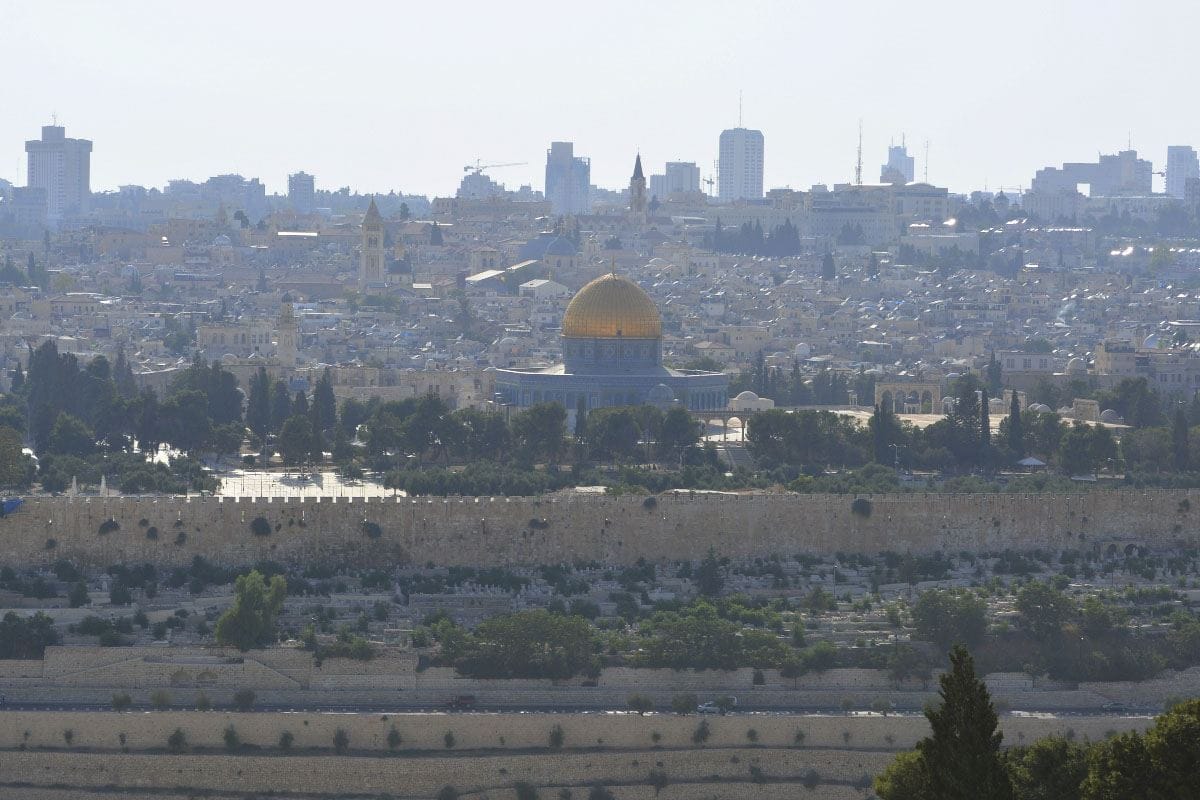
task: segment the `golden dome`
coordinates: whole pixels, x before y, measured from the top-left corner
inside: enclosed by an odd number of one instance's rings
[[[572,338],[630,338],[651,339],[662,338],[661,317],[652,299],[636,284],[630,280],[613,274],[606,274],[583,287],[570,302],[563,317],[562,336]]]

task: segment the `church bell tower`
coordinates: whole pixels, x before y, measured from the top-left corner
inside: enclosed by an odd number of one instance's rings
[[[644,215],[647,211],[648,206],[647,199],[647,183],[643,173],[642,163],[639,152],[636,157],[634,169],[629,185],[630,205],[630,211],[636,215]]]
[[[384,267],[385,253],[383,231],[383,221],[373,198],[362,222],[359,273],[359,292],[364,295],[386,284]]]

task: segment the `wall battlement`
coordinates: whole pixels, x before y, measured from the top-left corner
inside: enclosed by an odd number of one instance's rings
[[[1156,548],[1200,545],[1200,492],[1115,490],[1072,494],[901,494],[862,496],[870,504],[853,509],[854,495],[668,493],[657,497],[562,494],[542,497],[362,498],[187,498],[174,496],[91,498],[34,497],[0,520],[0,563],[16,566],[47,565],[62,557],[93,566],[148,561],[163,566],[188,564],[197,554],[221,565],[236,566],[267,558],[292,565],[320,560],[362,565],[404,563],[488,566],[593,560],[606,563],[699,559],[711,548],[728,557],[751,557],[775,554],[896,551],[903,552],[1095,549],[1135,542]]]

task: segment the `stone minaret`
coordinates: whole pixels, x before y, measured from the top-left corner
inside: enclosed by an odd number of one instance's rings
[[[361,250],[359,270],[359,292],[364,295],[385,284],[385,255],[382,218],[372,198],[361,227]]]
[[[289,370],[296,368],[298,360],[298,325],[293,312],[292,296],[285,294],[282,299],[281,312],[277,322],[277,342],[276,355],[282,368]]]

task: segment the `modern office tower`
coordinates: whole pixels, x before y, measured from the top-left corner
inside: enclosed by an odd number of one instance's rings
[[[545,173],[545,195],[555,214],[585,214],[590,212],[589,192],[590,186],[590,159],[574,156],[573,142],[552,142],[551,147],[547,152],[547,159]]]
[[[1182,200],[1186,198],[1188,180],[1200,178],[1200,162],[1194,149],[1190,146],[1169,146],[1167,150],[1166,183],[1166,193],[1171,196]]]
[[[887,163],[881,167],[880,183],[910,183],[914,182],[915,166],[915,159],[907,153],[906,145],[902,142],[900,146],[891,145],[888,149]]]
[[[302,171],[288,176],[288,194],[289,202],[294,210],[302,212],[310,212],[315,206],[315,177]]]
[[[53,224],[66,217],[79,215],[86,212],[90,198],[90,155],[93,143],[89,140],[66,138],[64,127],[56,125],[42,126],[42,139],[26,141],[27,165],[27,186],[45,190],[47,218]]]
[[[650,195],[662,201],[674,194],[692,193],[700,191],[700,170],[694,162],[667,162],[665,166],[664,175],[650,175]]]
[[[762,131],[740,128],[724,130],[720,135],[719,152],[719,200],[730,201],[744,199],[761,199],[763,195],[764,138]]]

